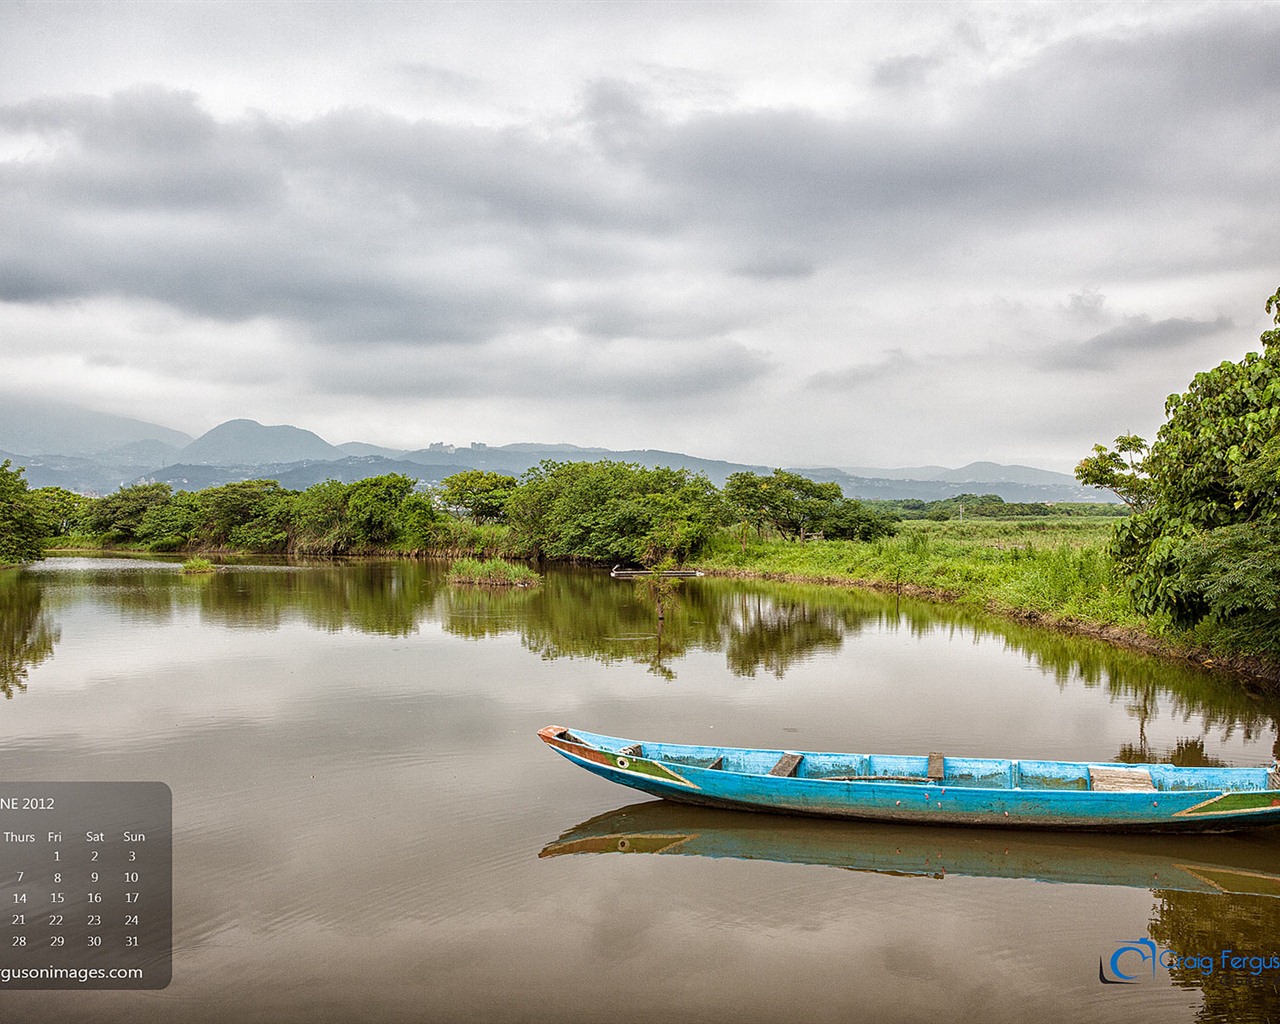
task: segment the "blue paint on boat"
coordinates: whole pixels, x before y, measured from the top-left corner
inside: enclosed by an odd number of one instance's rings
[[[571,761],[608,780],[663,798],[702,805],[791,814],[911,823],[1116,831],[1225,831],[1280,824],[1280,770],[1274,762],[1269,768],[1197,768],[1168,765],[945,757],[940,777],[929,778],[930,758],[923,755],[867,755],[644,742],[553,726],[540,730],[541,739]],[[781,763],[791,774],[769,775]]]

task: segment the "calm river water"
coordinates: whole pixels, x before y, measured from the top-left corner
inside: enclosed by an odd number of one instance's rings
[[[596,573],[552,570],[541,590],[493,593],[446,587],[439,566],[405,562],[231,567],[213,577],[181,578],[173,561],[57,558],[0,579],[0,780],[159,780],[173,790],[173,982],[163,991],[0,991],[0,1016],[11,1021],[788,1021],[1260,1021],[1280,1018],[1280,971],[1220,967],[1221,951],[1280,956],[1280,838],[1274,833],[1182,840],[894,828],[692,810],[646,800],[573,767],[537,742],[536,729],[553,723],[637,738],[791,748],[1102,760],[1143,758],[1253,765],[1276,751],[1280,706],[1238,695],[1230,685],[1185,667],[931,605],[832,589],[705,579],[686,582],[659,635],[653,606],[630,584]],[[1098,973],[1119,947],[1143,941],[1142,950],[1210,958],[1210,969],[1156,966],[1124,953],[1134,984],[1102,984]]]

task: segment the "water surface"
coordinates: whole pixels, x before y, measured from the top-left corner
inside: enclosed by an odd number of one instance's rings
[[[0,780],[163,780],[174,791],[174,982],[163,992],[0,992],[6,1019],[133,1021],[651,1020],[1002,1020],[1139,1021],[1273,1020],[1280,974],[1157,970],[1131,986],[1101,985],[1098,965],[1122,943],[1144,938],[1184,954],[1280,953],[1280,839],[1275,834],[1138,841],[915,830],[646,808],[635,825],[634,794],[587,775],[545,750],[533,733],[552,722],[631,737],[750,746],[1090,760],[1172,758],[1185,763],[1260,764],[1274,756],[1280,708],[1195,669],[946,608],[855,591],[706,579],[687,582],[659,625],[652,602],[632,584],[587,571],[552,571],[542,589],[499,593],[446,587],[439,566],[408,562],[232,566],[212,577],[181,578],[173,561],[60,558],[0,578]],[[607,837],[600,849],[555,850],[585,831]],[[686,855],[663,855],[673,835]]]

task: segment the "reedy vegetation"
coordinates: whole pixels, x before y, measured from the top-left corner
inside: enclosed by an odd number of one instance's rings
[[[1123,580],[1105,549],[1115,519],[1099,517],[1003,521],[988,519],[940,522],[926,520],[904,523],[896,535],[868,542],[830,541],[803,545],[753,539],[743,547],[723,535],[698,563],[702,567],[728,573],[760,574],[788,579],[871,585],[934,595],[992,610],[1071,618],[1126,627],[1141,627],[1145,621],[1134,610]]]
[[[526,565],[511,562],[501,559],[490,559],[482,560],[466,558],[457,560],[451,564],[447,576],[448,582],[456,584],[468,584],[486,586],[517,586],[522,587],[535,586],[541,583],[541,577]]]

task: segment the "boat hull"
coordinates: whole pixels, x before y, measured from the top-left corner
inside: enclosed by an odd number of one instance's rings
[[[1105,792],[1064,789],[987,788],[948,781],[895,781],[889,775],[873,781],[777,776],[759,772],[737,771],[693,763],[749,753],[759,762],[787,752],[648,744],[553,726],[539,731],[540,738],[568,760],[607,780],[651,795],[694,805],[786,814],[903,823],[1098,831],[1215,832],[1280,825],[1280,789],[1233,791],[1224,787],[1168,791],[1154,790]],[[658,749],[659,756],[636,752],[647,745]],[[1081,767],[1125,769],[1129,766],[1099,765]],[[854,755],[799,755],[817,758]]]

